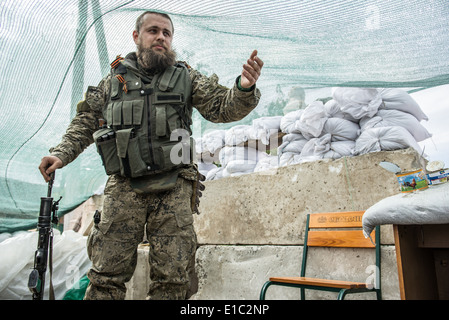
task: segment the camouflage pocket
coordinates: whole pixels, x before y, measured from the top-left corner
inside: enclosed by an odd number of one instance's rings
[[[102,220],[92,228],[89,234],[87,241],[87,253],[89,258],[92,262],[96,261],[99,257],[98,257],[101,253],[102,241],[102,237],[107,233],[111,223],[107,221]]]
[[[191,199],[193,191],[192,181],[186,180],[180,177],[178,180],[179,187],[178,196],[179,201],[175,211],[175,216],[178,227],[182,228],[189,225],[193,224],[193,216],[190,204]]]

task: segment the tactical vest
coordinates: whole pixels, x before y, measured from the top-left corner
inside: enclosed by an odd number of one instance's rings
[[[150,81],[136,68],[136,61],[125,59],[119,63],[118,67],[112,68],[112,75],[109,101],[103,113],[106,123],[102,128],[94,133],[94,139],[101,157],[107,174],[119,174],[123,176],[132,178],[169,171],[182,166],[191,162],[194,154],[190,128],[192,120],[191,93],[191,81],[187,68],[181,64],[169,67],[163,72],[155,75]]]

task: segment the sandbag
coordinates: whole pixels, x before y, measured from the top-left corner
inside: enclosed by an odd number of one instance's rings
[[[355,119],[360,119],[365,116],[372,117],[377,111],[382,102],[382,98],[380,93],[377,89],[373,88],[344,88],[340,87],[333,89],[333,99],[337,102],[340,107],[341,111],[348,114]]]
[[[244,144],[246,142],[252,139],[255,135],[253,131],[253,127],[250,125],[238,125],[226,130],[225,137],[225,145],[228,146],[240,146]]]
[[[195,147],[196,157],[197,161],[202,163],[211,164],[215,162],[218,162],[218,156],[220,149],[214,149],[214,152],[211,152],[209,148],[207,147],[204,138],[200,138],[195,140]]]
[[[231,174],[239,172],[245,172],[245,173],[249,172],[253,172],[254,169],[257,164],[257,161],[251,160],[233,160],[228,162],[225,168],[227,172]]]
[[[339,118],[328,118],[323,127],[322,134],[331,134],[332,141],[336,141],[349,140],[355,141],[359,135],[360,130],[360,126],[358,124],[348,120]]]
[[[203,134],[201,138],[203,146],[203,150],[204,149],[208,151],[212,154],[218,153],[221,148],[225,145],[225,140],[226,130],[211,130],[213,131],[208,131]]]
[[[305,108],[301,115],[299,120],[296,125],[300,133],[308,139],[319,137],[321,134],[325,123],[327,119],[327,116],[324,108],[324,104],[320,101],[314,101]]]
[[[207,173],[211,170],[215,169],[217,166],[215,164],[211,163],[198,162],[198,171],[205,176],[207,176]]]
[[[220,164],[225,168],[229,162],[235,160],[249,160],[258,161],[268,155],[264,152],[258,151],[257,149],[246,147],[236,146],[232,147],[226,146],[220,150],[219,156]]]
[[[302,149],[307,142],[308,141],[302,134],[296,133],[291,133],[282,137],[282,143],[278,148],[278,154],[280,155],[287,152],[299,153],[303,150]]]
[[[427,115],[424,113],[416,101],[405,91],[401,89],[393,88],[383,88],[378,90],[383,101],[382,107],[381,105],[379,109],[397,110],[405,112],[412,114],[418,121],[426,120],[427,122],[428,118]]]
[[[283,152],[279,157],[279,166],[281,167],[295,164],[300,163],[301,158],[300,157],[300,153],[292,152]]]
[[[377,127],[399,126],[408,130],[417,142],[425,140],[432,136],[428,131],[412,114],[397,110],[393,109],[389,110],[383,109],[379,110],[373,118],[369,118],[365,117],[360,120],[360,124],[361,130]]]
[[[322,159],[324,154],[330,150],[331,136],[330,134],[326,134],[319,138],[313,138],[308,141],[304,146],[301,152],[301,158],[307,158],[311,159],[313,156],[313,158]]]
[[[280,166],[280,164],[279,157],[274,155],[268,155],[268,156],[258,161],[254,169],[254,172],[260,172],[267,171],[271,169],[274,169]]]
[[[383,199],[378,202],[366,210],[362,218],[363,232],[365,237],[369,237],[372,231],[376,226],[386,224],[410,225],[437,224],[445,224],[449,223],[449,183],[446,183],[413,193],[400,193]]]
[[[296,124],[299,120],[303,112],[302,108],[301,110],[297,110],[290,112],[286,114],[281,118],[280,125],[280,130],[285,133],[289,134],[290,133],[301,133],[299,128],[298,128]]]
[[[270,137],[278,133],[280,129],[280,123],[283,116],[275,116],[271,117],[263,117],[253,120],[252,125],[253,129],[252,131],[254,136],[252,137],[256,140],[260,140],[264,145],[268,145],[270,142]]]
[[[211,170],[207,172],[206,179],[207,180],[217,180],[221,178],[222,178],[223,168],[224,167],[216,167],[216,168]]]
[[[337,159],[342,157],[349,156],[353,156],[353,154],[355,146],[355,141],[346,140],[344,141],[339,141],[331,142],[330,145],[330,150],[323,154],[323,158]]]
[[[413,147],[420,155],[422,152],[421,148],[411,134],[405,128],[397,126],[390,127],[384,127],[372,128],[362,131],[355,144],[354,155],[359,155],[372,152],[398,150]]]
[[[336,100],[332,99],[324,103],[324,107],[327,117],[332,118],[339,118],[347,120],[353,122],[358,123],[359,120],[352,117],[350,114],[342,112],[341,109]]]

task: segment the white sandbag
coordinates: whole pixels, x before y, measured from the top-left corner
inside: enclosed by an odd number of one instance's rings
[[[322,159],[324,154],[330,150],[331,136],[330,134],[326,134],[319,138],[313,138],[308,141],[304,146],[301,152],[301,158],[312,157],[319,159]]]
[[[352,117],[356,119],[360,119],[365,116],[372,117],[377,111],[382,102],[382,98],[379,91],[374,88],[352,88],[340,87],[333,89],[333,99],[337,102],[340,107],[341,111],[348,114]]]
[[[337,159],[343,157],[353,156],[353,154],[355,146],[355,141],[346,140],[344,141],[339,141],[331,142],[330,146],[330,150],[323,154],[323,158]]]
[[[234,177],[247,174],[253,173],[253,169],[250,169],[246,171],[240,171],[230,172],[227,167],[223,168],[222,175],[223,178],[228,177]]]
[[[405,91],[401,89],[393,88],[383,88],[379,90],[383,103],[380,109],[395,110],[406,112],[411,114],[419,121],[426,120],[427,122],[428,118],[427,115],[424,113],[416,101]]]
[[[355,141],[358,136],[360,131],[360,127],[358,124],[345,119],[337,118],[328,118],[323,127],[323,134],[331,134],[332,138],[332,141],[336,141],[349,140]]]
[[[278,154],[280,155],[287,152],[299,153],[303,150],[302,149],[307,142],[308,140],[304,138],[305,137],[301,134],[297,133],[289,133],[291,134],[284,135],[282,138],[282,143],[278,148]]]
[[[320,101],[314,101],[305,108],[301,115],[299,120],[296,124],[300,132],[307,138],[319,137],[322,133],[323,127],[327,119],[327,116],[324,108],[324,104]]]
[[[382,110],[380,109],[373,118],[361,118],[360,123],[361,130],[365,130],[370,128],[377,127],[399,126],[405,128],[410,132],[417,142],[425,140],[432,136],[428,131],[412,114],[397,110],[393,109],[389,110],[385,109]]]
[[[227,172],[231,173],[244,172],[253,172],[254,169],[257,164],[257,161],[251,160],[232,160],[227,163],[226,168]]]
[[[221,178],[222,178],[223,168],[224,167],[216,167],[216,168],[211,170],[207,172],[206,179],[207,180],[217,180]]]
[[[270,117],[264,117],[258,118],[253,120],[252,124],[255,129],[258,130],[260,129],[265,130],[274,129],[278,130],[280,128],[280,124],[282,116],[274,116]]]
[[[280,123],[283,116],[275,116],[271,117],[263,117],[255,119],[252,123],[254,136],[255,140],[259,140],[265,145],[270,144],[270,137],[276,135],[280,130]]]
[[[300,133],[300,131],[296,124],[299,120],[303,112],[302,108],[301,110],[297,110],[290,112],[286,114],[281,118],[280,125],[280,130],[285,133]]]
[[[249,160],[258,161],[268,155],[264,152],[259,151],[256,149],[247,147],[235,146],[236,147],[224,146],[219,153],[219,158],[220,164],[225,168],[229,162],[235,160]]]
[[[268,156],[258,161],[254,169],[254,172],[258,172],[269,171],[267,170],[278,168],[280,165],[279,157],[274,155],[268,155]]]
[[[207,148],[205,144],[205,140],[201,138],[197,139],[196,140],[195,148],[196,154],[196,158],[198,162],[202,162],[204,163],[211,164],[215,162],[218,162],[219,160],[218,156],[220,149],[216,149],[215,148],[214,153],[211,153],[209,149]]]
[[[254,135],[253,128],[251,125],[237,125],[227,130],[225,134],[225,145],[228,146],[239,146],[252,139]]]
[[[413,147],[420,155],[422,152],[421,148],[411,134],[405,128],[397,126],[392,127],[384,127],[372,128],[362,131],[355,144],[354,155],[359,155],[372,152],[398,150]]]
[[[289,152],[285,152],[279,155],[279,165],[280,167],[287,166],[291,164],[292,164],[295,155],[298,156],[300,155],[297,153]]]
[[[221,148],[225,145],[225,140],[226,130],[213,130],[207,132],[203,134],[201,138],[203,146],[204,149],[208,151],[212,154],[218,153]]]
[[[381,200],[366,210],[362,219],[363,232],[366,238],[371,233],[377,225],[391,224],[405,225],[440,224],[445,224],[449,223],[449,183],[445,183],[431,188],[410,193],[400,193]]]
[[[216,165],[212,163],[198,162],[198,171],[205,176],[207,176],[207,174],[209,171],[214,169],[218,167]]]
[[[324,103],[324,107],[327,117],[332,118],[339,118],[351,121],[351,122],[358,123],[359,120],[352,117],[350,114],[342,112],[341,109],[336,100],[332,99]]]

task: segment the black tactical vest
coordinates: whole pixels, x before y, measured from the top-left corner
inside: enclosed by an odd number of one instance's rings
[[[94,139],[101,157],[107,174],[118,174],[132,178],[169,171],[187,164],[191,163],[194,155],[190,129],[192,112],[191,99],[191,82],[188,69],[182,64],[169,67],[163,72],[155,75],[150,81],[138,70],[134,60],[124,59],[112,71],[112,75],[109,101],[103,113],[106,123],[101,129],[94,133]]]

